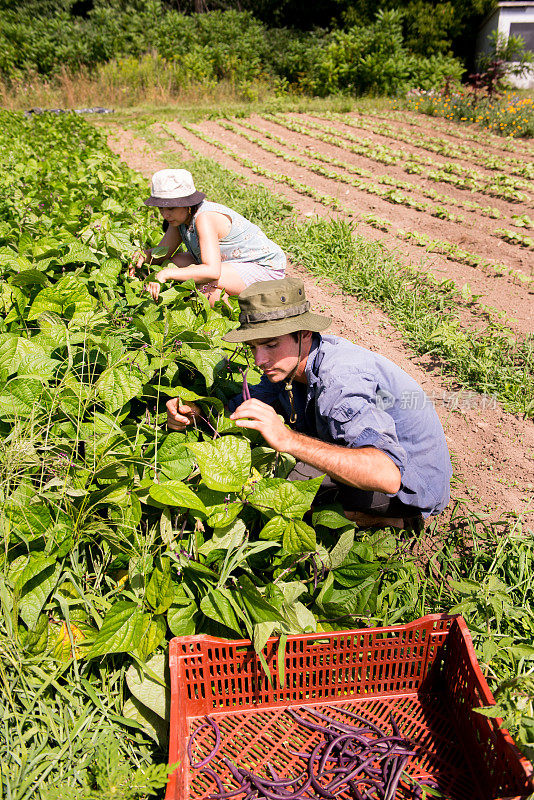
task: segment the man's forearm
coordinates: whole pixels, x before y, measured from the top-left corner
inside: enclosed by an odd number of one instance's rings
[[[394,494],[400,489],[401,481],[400,470],[390,457],[375,447],[352,448],[324,442],[288,429],[287,441],[284,445],[285,452],[327,474],[332,478],[345,484],[367,491],[378,491]]]
[[[301,434],[287,427],[272,406],[257,399],[253,398],[243,402],[230,416],[237,426],[258,430],[262,435],[270,447],[281,452],[285,452],[327,474],[335,480],[366,491],[377,491],[394,494],[399,491],[401,484],[401,472],[392,459],[378,448],[370,447],[352,448],[329,443]]]

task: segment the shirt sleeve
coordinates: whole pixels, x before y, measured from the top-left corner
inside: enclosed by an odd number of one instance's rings
[[[407,454],[403,446],[399,443],[393,417],[385,410],[378,407],[376,403],[376,383],[369,377],[359,374],[342,384],[335,382],[323,386],[317,398],[317,411],[331,439],[335,443],[354,448],[369,446],[374,447],[389,456],[398,467],[402,478],[407,462]]]
[[[280,387],[275,384],[270,383],[266,377],[263,376],[258,384],[249,386],[250,390],[251,398],[257,399],[275,408],[279,405],[278,400],[280,392]],[[241,392],[233,397],[228,402],[228,408],[231,414],[243,401],[243,397]]]

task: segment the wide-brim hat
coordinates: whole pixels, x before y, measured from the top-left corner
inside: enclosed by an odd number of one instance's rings
[[[245,342],[257,339],[265,339],[305,330],[320,332],[326,329],[331,323],[331,318],[309,312],[310,304],[306,299],[303,281],[297,278],[289,277],[283,279],[257,282],[244,289],[238,297],[240,311],[239,318],[240,326],[221,337],[228,342]]]
[[[148,206],[167,207],[185,207],[199,204],[206,196],[203,192],[197,191],[191,173],[184,169],[164,169],[153,174],[151,185],[151,196],[143,202]]]

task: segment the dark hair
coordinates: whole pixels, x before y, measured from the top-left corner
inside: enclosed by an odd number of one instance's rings
[[[200,206],[203,201],[200,202],[190,207],[190,211],[191,217],[194,217]],[[163,220],[162,224],[162,228],[164,233],[168,230],[169,224],[168,220]]]

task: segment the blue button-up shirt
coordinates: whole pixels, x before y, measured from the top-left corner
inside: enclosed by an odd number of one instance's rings
[[[353,448],[372,446],[387,454],[401,471],[401,488],[394,496],[407,505],[420,509],[424,516],[440,513],[450,500],[451,461],[442,426],[431,402],[417,382],[390,360],[340,337],[315,334],[305,368],[306,384],[292,383],[296,421],[291,427],[298,431],[324,441]],[[264,375],[259,384],[250,387],[251,395],[276,408],[288,423],[292,415],[286,383],[270,383]],[[241,396],[230,401],[230,409],[234,410],[241,401]]]

